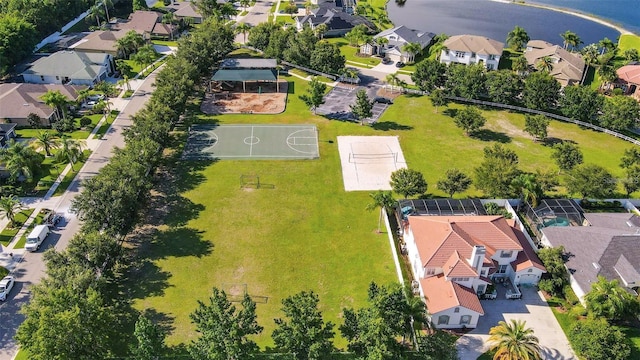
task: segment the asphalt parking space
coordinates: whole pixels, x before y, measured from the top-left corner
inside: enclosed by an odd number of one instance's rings
[[[355,117],[351,112],[350,106],[356,101],[356,95],[359,90],[364,89],[372,101],[376,96],[378,86],[372,84],[367,86],[360,86],[355,88],[351,88],[336,86],[324,97],[324,104],[320,105],[316,110],[317,114],[323,115],[328,118],[344,121],[356,121]],[[388,106],[387,104],[374,103],[372,110],[372,117],[364,120],[371,125],[377,121]]]

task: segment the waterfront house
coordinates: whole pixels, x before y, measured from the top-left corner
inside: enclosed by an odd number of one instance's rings
[[[355,15],[342,11],[342,8],[333,3],[321,3],[318,8],[312,9],[308,15],[296,17],[296,30],[301,31],[305,26],[309,26],[313,31],[319,24],[324,24],[328,27],[324,36],[329,37],[343,36],[350,31],[356,26],[361,24],[371,31],[376,29],[375,25],[363,16]]]
[[[489,285],[496,283],[508,284],[512,290],[507,291],[508,298],[517,298],[519,293],[518,285],[536,285],[545,269],[526,237],[516,225],[516,221],[493,215],[434,215],[409,215],[403,222],[402,233],[407,255],[419,294],[426,303],[428,315],[437,328],[475,328],[479,319],[485,313],[478,298],[485,294]]]
[[[371,55],[378,55],[383,56],[394,62],[409,62],[413,61],[413,55],[403,51],[403,47],[409,43],[415,43],[420,44],[422,51],[431,44],[435,34],[408,28],[402,25],[397,27],[383,31],[375,35],[372,41],[361,46],[360,53]],[[381,38],[387,39],[383,42],[379,42]]]
[[[59,92],[71,101],[75,101],[78,96],[78,91],[87,88],[83,86],[43,84],[13,83],[5,83],[0,85],[0,119],[11,124],[21,126],[32,126],[27,120],[30,114],[36,114],[41,120],[41,126],[48,126],[52,123],[58,120],[56,110],[45,104],[41,97],[50,90]],[[9,130],[5,129],[5,134],[10,134]]]
[[[603,276],[608,280],[616,280],[629,291],[635,293],[640,284],[640,230],[640,217],[629,213],[584,213],[585,222],[580,226],[551,226],[543,228],[541,241],[543,245],[551,247],[564,247],[566,266],[570,275],[570,285],[580,300],[584,301],[584,295],[591,290],[591,285],[598,280],[598,276]]]
[[[618,78],[618,82],[621,83],[623,89],[625,94],[630,95],[640,101],[640,64],[632,64],[623,66],[616,71]]]
[[[572,53],[566,50],[562,47],[558,45],[554,45],[544,41],[538,40],[532,40],[527,45],[524,55],[531,69],[536,69],[539,63],[544,58],[550,58],[552,63],[552,69],[548,72],[564,87],[572,85],[581,84],[586,70],[586,63],[579,54]]]
[[[440,62],[447,64],[458,63],[467,65],[472,64],[482,64],[486,69],[490,70],[497,69],[505,44],[486,37],[473,35],[457,35],[451,37],[444,41],[444,48],[441,52],[440,58]]]
[[[109,54],[72,51],[59,51],[46,57],[40,58],[28,65],[27,69],[22,74],[25,83],[40,84],[53,84],[86,85],[90,86],[105,79],[114,72],[113,56]]]

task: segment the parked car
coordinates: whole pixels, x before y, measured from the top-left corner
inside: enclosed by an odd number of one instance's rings
[[[402,62],[396,62],[395,66],[398,68],[401,68],[405,66],[406,64]]]
[[[105,96],[101,94],[94,94],[89,96],[86,98],[90,101],[98,102],[99,101],[105,99]]]
[[[52,227],[56,226],[62,218],[63,217],[59,214],[53,212],[49,212],[44,218],[43,220],[43,224],[48,225],[46,226]]]
[[[6,301],[7,298],[10,292],[14,285],[15,281],[13,277],[11,276],[7,276],[0,280],[0,301]]]
[[[97,105],[97,101],[95,101],[91,100],[83,104],[82,107],[86,109],[92,109]]]
[[[391,99],[383,97],[378,97],[374,98],[374,100],[375,103],[389,104],[393,104],[393,101]]]
[[[391,59],[387,58],[383,58],[382,61],[383,64],[388,65],[393,63],[393,61]]]

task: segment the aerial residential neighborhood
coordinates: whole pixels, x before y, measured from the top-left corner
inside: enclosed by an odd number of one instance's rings
[[[584,0],[566,6],[554,0],[542,4],[480,0],[472,3],[365,0],[236,0],[82,0],[68,3],[5,1],[0,9],[0,359],[269,359],[608,360],[640,359],[640,197],[640,27],[632,14],[633,0],[622,0],[617,13],[603,12]]]

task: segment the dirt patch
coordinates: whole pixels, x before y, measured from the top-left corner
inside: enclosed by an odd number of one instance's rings
[[[247,83],[244,90],[241,83],[229,87],[224,84],[212,85],[212,91],[207,92],[201,106],[201,110],[207,114],[239,114],[244,113],[267,114],[276,114],[284,112],[286,106],[286,102],[288,89],[288,82],[282,81],[278,83],[277,89],[275,83]]]
[[[521,137],[526,136],[523,130],[515,126],[506,119],[499,116],[496,119],[495,126],[488,125],[487,127],[493,130],[499,131],[503,132],[512,137],[514,136]]]
[[[383,88],[381,88],[377,91],[376,96],[381,97],[389,98],[390,99],[394,99],[402,95],[402,92],[397,90],[395,91],[388,91],[390,90]]]

